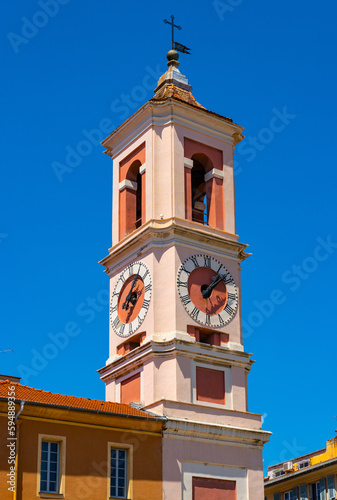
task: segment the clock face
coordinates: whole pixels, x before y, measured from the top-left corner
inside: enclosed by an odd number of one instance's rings
[[[116,284],[111,298],[110,309],[110,319],[112,327],[116,334],[122,337],[127,337],[133,334],[139,328],[146,316],[150,303],[152,289],[151,276],[149,269],[143,262],[134,262],[124,269],[120,275]]]
[[[187,258],[182,264],[179,269],[177,279],[177,287],[180,299],[185,309],[194,321],[211,328],[220,328],[224,326],[232,320],[236,313],[238,302],[238,297],[236,285],[229,271],[217,260],[211,256],[199,254]]]

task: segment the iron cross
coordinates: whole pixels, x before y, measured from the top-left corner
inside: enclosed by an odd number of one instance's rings
[[[164,23],[169,24],[171,25],[172,29],[172,49],[174,49],[174,28],[176,28],[180,30],[182,30],[182,27],[174,24],[174,20],[175,18],[172,14],[171,17],[171,22],[165,19],[164,18]]]

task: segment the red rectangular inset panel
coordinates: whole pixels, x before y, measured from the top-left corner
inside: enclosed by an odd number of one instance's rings
[[[131,402],[140,402],[141,397],[140,396],[140,373],[138,373],[121,382],[121,387],[120,402],[125,404],[129,404]]]
[[[236,481],[221,480],[201,477],[193,477],[192,482],[193,500],[236,500],[237,497],[236,492]]]
[[[225,404],[225,376],[223,371],[210,369],[201,367],[196,367],[196,386],[197,400],[207,402],[221,404]]]

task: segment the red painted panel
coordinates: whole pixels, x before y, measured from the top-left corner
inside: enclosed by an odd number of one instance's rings
[[[138,160],[140,164],[144,164],[145,162],[145,143],[143,143],[125,158],[120,162],[119,177],[119,182],[120,182],[127,178],[127,174],[132,163],[133,163]],[[129,179],[134,181],[137,179],[134,177]]]
[[[126,188],[119,192],[119,239],[123,239],[126,235],[132,232],[136,229],[135,223],[136,217],[136,191]]]
[[[191,159],[193,155],[198,154],[203,154],[209,157],[213,165],[206,166],[206,171],[212,168],[217,168],[215,169],[223,170],[223,155],[222,151],[204,144],[195,141],[185,137],[184,140],[184,157]]]
[[[236,492],[236,481],[221,480],[208,478],[198,477],[192,477],[192,489],[193,493],[192,500],[236,500],[237,497]]]
[[[131,402],[140,402],[140,373],[138,373],[121,382],[121,387],[120,402],[125,404],[129,404]]]
[[[216,370],[200,367],[196,367],[196,384],[197,400],[207,402],[219,404],[225,404],[225,376],[223,371]]]

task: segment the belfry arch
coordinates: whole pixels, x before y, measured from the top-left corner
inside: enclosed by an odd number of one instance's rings
[[[128,156],[125,160],[120,163],[119,202],[119,239],[122,239],[142,225],[145,221],[145,165],[144,161],[145,157],[145,147],[140,147],[132,154]]]
[[[224,193],[222,152],[208,146],[193,141],[185,138],[185,215],[186,219],[220,229],[224,230]]]

